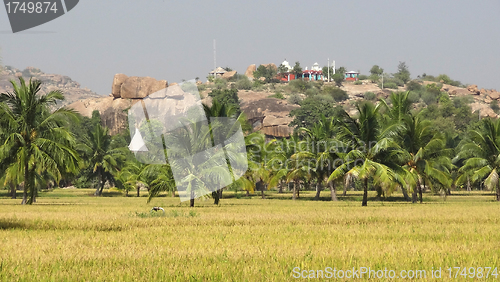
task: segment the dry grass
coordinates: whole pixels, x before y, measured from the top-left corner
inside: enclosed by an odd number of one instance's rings
[[[486,266],[499,266],[500,218],[500,205],[492,201],[493,196],[476,193],[470,196],[456,195],[446,199],[430,196],[426,199],[429,203],[412,205],[400,202],[369,202],[369,207],[363,209],[358,201],[342,201],[338,202],[301,200],[297,201],[274,199],[223,199],[220,206],[213,206],[211,200],[197,202],[197,207],[191,210],[186,204],[180,205],[178,198],[158,198],[147,205],[145,198],[106,197],[100,198],[88,197],[90,190],[57,190],[43,195],[34,206],[19,206],[19,200],[0,199],[0,280],[49,281],[267,281],[286,281],[292,279],[292,269],[297,266],[303,269],[323,269],[330,266],[339,269],[350,269],[364,266],[379,269],[424,269],[461,266],[473,267]],[[149,209],[158,205],[166,208],[165,216],[150,216]],[[301,193],[304,198],[312,197],[311,193]]]

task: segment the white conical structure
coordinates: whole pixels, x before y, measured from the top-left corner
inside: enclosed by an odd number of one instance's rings
[[[135,131],[135,133],[128,147],[129,149],[130,150],[134,152],[144,152],[148,151],[148,150],[140,132],[138,128],[136,128]]]

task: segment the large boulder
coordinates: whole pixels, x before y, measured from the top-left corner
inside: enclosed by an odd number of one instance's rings
[[[262,64],[263,66],[267,68],[270,67],[275,70],[277,71],[278,68],[277,67],[274,63],[269,63],[271,64]]]
[[[237,72],[235,71],[229,71],[231,72],[227,72],[222,75],[222,78],[227,79],[229,79],[235,76]]]
[[[120,98],[121,96],[121,88],[123,84],[128,78],[128,76],[124,74],[116,74],[114,77],[112,86],[112,90],[111,95],[112,93],[113,97]]]
[[[153,93],[166,88],[168,84],[166,80],[157,80],[153,78],[149,77],[130,77],[124,81],[121,86],[120,95],[121,98],[134,99],[141,99],[146,97]]]
[[[493,90],[489,92],[488,91],[488,96],[493,100],[498,100],[500,97],[500,92],[495,91],[497,90]]]
[[[480,94],[480,90],[478,90],[478,86],[476,85],[469,85],[467,88],[467,90],[473,94],[478,95]]]
[[[450,91],[449,90],[449,95],[452,96],[465,96],[473,94],[468,90],[464,88],[457,88]]]
[[[294,128],[287,125],[294,119],[289,116],[290,111],[301,106],[288,104],[287,101],[274,98],[259,98],[261,99],[251,100],[242,99],[243,101],[241,108],[245,114],[255,130],[259,130],[266,135],[276,137],[289,137],[293,132]],[[255,93],[249,93],[253,96],[259,96]]]
[[[249,79],[253,79],[254,77],[253,73],[256,71],[256,66],[257,65],[253,64],[249,66],[245,72],[245,77],[246,75]]]

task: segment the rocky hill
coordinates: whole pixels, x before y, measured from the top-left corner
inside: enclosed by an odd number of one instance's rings
[[[8,91],[12,91],[12,86],[9,80],[14,80],[18,82],[17,77],[21,76],[27,80],[32,77],[41,81],[42,81],[41,89],[41,93],[47,93],[54,90],[60,90],[64,93],[65,99],[56,107],[61,107],[83,99],[94,98],[94,99],[104,97],[86,88],[81,88],[80,84],[67,76],[55,74],[48,74],[43,72],[37,68],[31,67],[21,70],[8,66],[6,66],[0,73],[0,94]]]
[[[33,77],[42,81],[42,93],[57,89],[62,90],[66,98],[58,107],[67,106],[76,110],[85,116],[90,117],[95,109],[100,112],[104,125],[110,127],[110,134],[116,134],[126,128],[127,115],[126,110],[141,99],[163,88],[176,85],[175,82],[169,85],[167,81],[146,77],[131,77],[121,74],[116,75],[110,87],[111,93],[107,96],[101,96],[86,88],[81,89],[79,83],[66,76],[54,74],[46,74],[36,68],[29,67],[22,71],[11,67],[6,67],[0,74],[0,93],[12,90],[9,80],[22,76],[26,78]],[[293,120],[289,115],[290,111],[301,106],[288,103],[288,101],[270,97],[275,92],[261,89],[260,91],[248,90],[242,90],[238,93],[241,103],[241,108],[252,124],[255,130],[260,130],[268,136],[287,137],[292,133],[293,129],[287,125]],[[490,107],[490,102],[500,99],[500,92],[493,89],[481,89],[476,85],[471,85],[464,88],[443,84],[441,90],[447,93],[451,97],[470,97],[472,112],[478,112],[479,116],[500,117]],[[357,85],[351,82],[347,82],[341,87],[349,94],[349,99],[339,103],[351,114],[356,114],[354,106],[355,101],[363,100],[365,92],[374,92],[378,98],[387,98],[392,91],[405,91],[404,86],[397,89],[380,89],[378,85],[364,80],[363,83]],[[207,82],[205,91],[200,92],[204,103],[210,104],[208,93],[212,85]],[[419,81],[423,86],[437,82]]]

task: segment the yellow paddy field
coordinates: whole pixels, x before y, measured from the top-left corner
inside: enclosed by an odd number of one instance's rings
[[[365,267],[374,270],[393,270],[398,275],[404,270],[426,270],[426,280],[450,280],[447,268],[460,267],[475,268],[500,267],[500,205],[491,193],[455,193],[447,198],[425,195],[423,204],[411,204],[395,200],[383,201],[369,201],[368,207],[361,207],[361,194],[354,192],[336,202],[326,201],[328,193],[323,194],[325,201],[312,201],[313,193],[302,192],[300,200],[292,201],[289,194],[268,193],[268,199],[237,197],[229,191],[219,206],[214,206],[212,200],[196,201],[196,208],[189,208],[187,203],[180,204],[179,198],[160,197],[147,204],[147,197],[125,197],[118,195],[97,198],[90,196],[92,190],[56,190],[49,192],[43,192],[33,206],[20,206],[20,200],[9,200],[4,193],[0,201],[0,280],[5,281],[287,281],[322,275],[325,280],[330,270],[356,270]],[[453,268],[451,280],[467,280],[472,279],[456,273]],[[148,212],[154,205],[165,208],[165,214]],[[442,268],[442,278],[433,278],[431,272]],[[366,273],[362,278],[336,278],[340,281],[369,279]],[[490,271],[490,276],[479,280],[496,280]],[[392,280],[385,276],[375,281]]]

